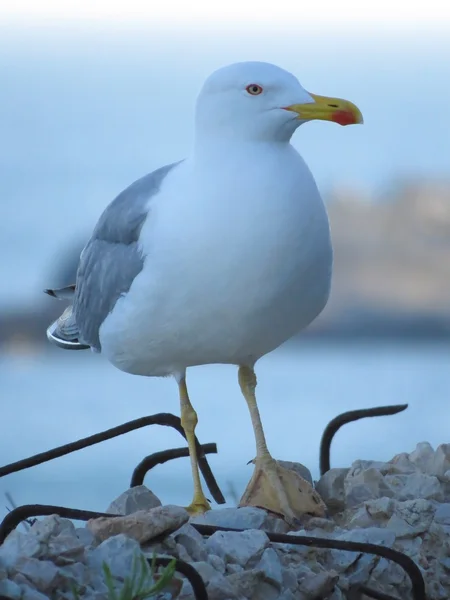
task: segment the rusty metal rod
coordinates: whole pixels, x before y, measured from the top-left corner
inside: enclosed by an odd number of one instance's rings
[[[0,468],[0,478],[9,474],[29,468],[82,449],[130,432],[140,428],[152,425],[158,425],[171,427],[175,429],[186,439],[184,431],[182,427],[180,418],[170,413],[159,413],[134,420],[104,431],[70,443],[4,466]],[[205,480],[207,486],[212,496],[216,503],[221,504],[225,504],[225,499],[214,477],[200,444],[196,438],[197,451],[199,467]]]
[[[339,415],[329,422],[323,433],[320,444],[320,472],[321,476],[325,473],[330,470],[330,458],[331,444],[334,437],[337,432],[343,425],[365,418],[379,416],[387,416],[396,414],[405,410],[409,404],[395,405],[355,410],[346,412]]]
[[[158,464],[164,464],[164,463],[174,459],[189,456],[189,447],[180,447],[154,453],[144,458],[136,467],[133,472],[130,484],[130,488],[132,488],[143,484],[146,474]],[[217,454],[217,445],[214,443],[201,444],[204,454]]]

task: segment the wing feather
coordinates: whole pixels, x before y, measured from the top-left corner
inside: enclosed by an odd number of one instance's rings
[[[141,229],[148,215],[149,200],[157,194],[165,177],[178,163],[173,163],[157,170],[136,181],[112,201],[101,216],[88,243],[81,253],[75,287],[71,286],[73,294],[73,303],[47,331],[48,338],[61,347],[78,349],[90,347],[97,351],[101,350],[99,335],[100,326],[114,307],[119,297],[128,292],[133,281],[143,268],[143,259],[138,242]],[[67,293],[60,290],[46,290],[50,295],[60,298],[67,298]]]

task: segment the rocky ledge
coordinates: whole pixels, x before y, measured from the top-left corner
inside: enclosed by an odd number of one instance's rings
[[[124,517],[105,517],[89,521],[85,527],[77,527],[71,521],[55,515],[38,520],[26,531],[12,531],[0,548],[0,597],[16,600],[111,600],[104,571],[105,563],[109,568],[113,585],[120,591],[132,571],[137,557],[158,555],[173,556],[191,564],[201,576],[207,587],[209,600],[340,600],[367,596],[350,592],[359,583],[402,600],[412,598],[410,580],[402,568],[386,559],[363,553],[270,542],[266,531],[373,543],[396,549],[411,557],[419,567],[425,580],[428,600],[447,600],[450,596],[450,444],[442,445],[435,450],[427,443],[420,443],[413,452],[398,455],[388,462],[358,460],[347,469],[331,469],[315,485],[328,505],[329,519],[309,518],[298,531],[290,531],[283,521],[257,508],[233,508],[213,510],[207,514],[190,520],[185,510],[172,506],[162,506],[158,498],[144,486],[130,489],[112,503],[107,512]],[[177,573],[167,588],[153,597],[163,600],[190,600],[194,598],[190,583]],[[194,524],[208,524],[244,530],[239,532],[218,531],[205,538],[195,529]],[[144,598],[131,594],[122,598]]]

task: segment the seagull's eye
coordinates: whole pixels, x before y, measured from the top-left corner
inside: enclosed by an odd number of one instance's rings
[[[263,88],[259,85],[255,84],[251,84],[246,87],[246,91],[251,95],[258,95],[262,93],[263,92]]]

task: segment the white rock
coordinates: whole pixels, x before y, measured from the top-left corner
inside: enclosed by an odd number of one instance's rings
[[[222,558],[226,562],[234,562],[243,566],[251,559],[263,551],[269,543],[268,537],[264,532],[257,530],[247,530],[242,532],[233,532],[219,531],[215,533],[207,540],[206,545],[208,550]]]
[[[263,573],[255,568],[228,576],[226,577],[238,597],[252,598],[253,595],[259,583],[263,581]]]
[[[440,444],[436,450],[435,454],[432,468],[434,474],[438,476],[443,477],[450,468],[450,444]]]
[[[158,497],[145,486],[141,485],[128,489],[111,503],[105,512],[120,515],[128,515],[143,510],[148,510],[162,505],[162,504]]]
[[[290,567],[282,568],[282,588],[290,590],[295,590],[298,585],[298,579],[297,574],[294,568]]]
[[[139,511],[130,515],[122,517],[102,517],[89,520],[87,526],[97,539],[104,540],[122,533],[137,540],[142,544],[157,537],[164,533],[170,533],[180,528],[189,518],[187,511],[183,508],[171,505],[167,505],[154,508],[147,511]]]
[[[329,572],[322,572],[306,578],[300,583],[299,590],[308,598],[314,599],[319,598],[327,598],[332,592],[340,576],[334,571]]]
[[[235,589],[229,580],[229,578],[217,573],[210,581],[207,587],[208,599],[211,600],[233,600],[238,598],[238,595]]]
[[[192,560],[197,561],[207,561],[208,555],[203,538],[200,535],[200,541],[194,536],[187,534],[182,533],[180,534],[177,533],[175,537],[178,543],[182,545],[190,556]],[[195,533],[199,533],[195,531],[194,528]]]
[[[348,520],[347,524],[349,528],[362,527],[362,528],[367,527],[372,527],[375,523],[367,509],[366,505],[360,507],[353,513],[352,517]]]
[[[218,571],[209,563],[204,561],[195,562],[191,563],[193,567],[197,570],[206,585],[210,582],[211,579],[218,575]]]
[[[212,525],[237,529],[263,529],[270,532],[277,533],[286,533],[289,529],[289,525],[283,520],[269,514],[263,509],[252,507],[236,507],[238,508],[215,509],[201,515],[196,515],[191,518],[190,522],[192,523]]]
[[[417,499],[397,503],[394,513],[387,523],[386,527],[390,530],[395,533],[397,537],[413,537],[422,533],[428,530],[433,519],[435,510],[433,505],[430,501],[423,499]]]
[[[344,481],[350,469],[331,469],[322,476],[316,486],[316,490],[321,496],[330,511],[335,512],[343,510],[345,506],[345,500]]]
[[[352,565],[352,583],[362,582],[364,579],[368,579],[370,572],[377,560],[373,555],[365,555],[361,556],[359,552],[352,552],[344,550],[331,550],[332,559],[329,564],[331,568],[341,573],[347,571]],[[371,528],[350,530],[336,536],[336,539],[355,542],[370,543],[389,547],[393,547],[396,538],[394,532],[387,529],[376,527],[369,527]]]
[[[345,600],[343,593],[337,586],[334,590],[330,597],[326,600]]]
[[[182,544],[177,543],[174,550],[174,555],[178,557],[179,559],[184,561],[187,562],[191,562],[193,559]]]
[[[397,538],[396,541],[395,548],[400,551],[405,553],[412,558],[417,561],[419,560],[422,549],[423,541],[422,537],[417,537],[413,538],[402,538],[404,539]],[[404,571],[402,576],[404,576]]]
[[[193,600],[194,596],[192,586],[188,580],[186,580],[188,579],[184,580],[182,586],[179,596],[179,600]]]
[[[450,503],[443,503],[438,506],[435,513],[434,518],[437,523],[445,525],[450,525]]]
[[[48,558],[52,560],[59,565],[71,564],[74,561],[80,561],[84,560],[85,547],[83,543],[77,536],[75,531],[71,531],[67,533],[64,531],[55,537],[48,540],[45,555]]]
[[[296,597],[293,593],[293,592],[288,589],[289,590],[285,590],[278,598],[278,600],[300,600],[298,594]]]
[[[49,600],[49,597],[38,591],[28,586],[22,586],[22,593],[21,600]]]
[[[85,527],[80,527],[75,530],[75,534],[77,538],[81,543],[85,547],[92,545],[95,539],[91,531]]]
[[[372,469],[379,471],[381,473],[385,472],[389,467],[386,463],[381,461],[367,460],[357,460],[352,463],[347,476],[350,479],[359,475],[365,471]]]
[[[21,587],[14,582],[5,578],[4,580],[0,580],[0,597],[2,596],[8,598],[12,600],[20,600],[22,595],[22,591]]]
[[[358,542],[378,544],[383,546],[392,547],[395,541],[395,534],[388,529],[376,527],[370,527],[372,528],[350,530],[336,536],[336,539]]]
[[[252,507],[243,507],[239,508],[214,509],[200,515],[194,515],[189,522],[194,523],[212,525],[237,529],[259,529],[263,524],[267,516],[265,511],[261,509]]]
[[[14,566],[15,571],[25,576],[39,591],[46,592],[51,592],[55,590],[58,580],[60,580],[57,567],[52,562],[29,557],[22,557],[17,560]]]
[[[210,554],[207,558],[207,560],[215,570],[221,574],[225,574],[226,568],[225,562],[220,557],[213,554]]]
[[[104,562],[108,565],[113,575],[113,576],[123,578],[131,573],[133,563],[141,553],[140,547],[137,541],[128,537],[123,534],[121,534],[104,541],[96,548],[88,552],[87,561],[88,568],[96,570],[98,573],[102,573],[102,566]]]
[[[86,566],[82,563],[79,562],[69,565],[63,567],[58,570],[59,575],[65,580],[68,580],[75,584],[79,586],[85,586],[88,582],[88,572]]]
[[[176,531],[172,535],[176,540],[179,535],[186,535],[194,539],[201,544],[205,541],[203,536],[188,522],[183,525]]]
[[[8,536],[5,541],[0,547],[0,563],[7,568],[11,568],[17,561],[21,557],[37,557],[41,552],[41,545],[36,537],[36,536],[14,530]]]
[[[300,463],[296,462],[287,461],[281,460],[277,460],[277,463],[281,466],[287,469],[292,470],[295,472],[312,485],[313,483],[313,479],[310,471],[307,467]]]
[[[316,517],[312,517],[308,519],[306,525],[309,530],[320,529],[326,532],[333,532],[336,528],[336,523],[332,520],[328,518]],[[322,534],[323,536],[323,531]]]
[[[264,551],[256,569],[262,571],[266,580],[273,585],[280,591],[281,589],[283,580],[281,563],[277,553],[273,548],[266,548]]]
[[[30,533],[32,534],[42,541],[58,535],[64,532],[67,534],[74,534],[75,530],[74,524],[68,519],[63,518],[57,515],[51,515],[49,516],[38,520],[31,526]]]
[[[440,483],[436,476],[420,473],[416,473],[409,475],[386,475],[385,480],[394,492],[396,500],[410,500],[418,498],[442,500],[443,495]]]
[[[387,463],[385,465],[380,471],[383,475],[390,474],[403,474],[408,475],[417,472],[417,467],[411,462],[407,453],[402,453],[397,455]]]
[[[244,570],[242,566],[234,563],[228,563],[226,566],[226,574],[228,574],[230,575],[242,572]]]
[[[389,519],[392,515],[394,511],[395,507],[395,502],[393,499],[386,497],[383,497],[372,500],[366,501],[365,506],[367,511],[372,518],[378,520],[385,520]]]
[[[427,442],[422,442],[417,444],[416,448],[413,452],[409,454],[409,460],[423,473],[433,473],[434,451],[431,445]]]
[[[279,598],[280,592],[279,588],[273,585],[267,581],[260,581],[257,585],[255,590],[252,595],[251,600],[276,600]]]
[[[356,470],[354,476],[351,470],[344,481],[345,497],[345,502],[347,507],[355,507],[360,505],[365,501],[385,496],[390,497],[394,494],[382,475],[374,466],[364,470]]]

